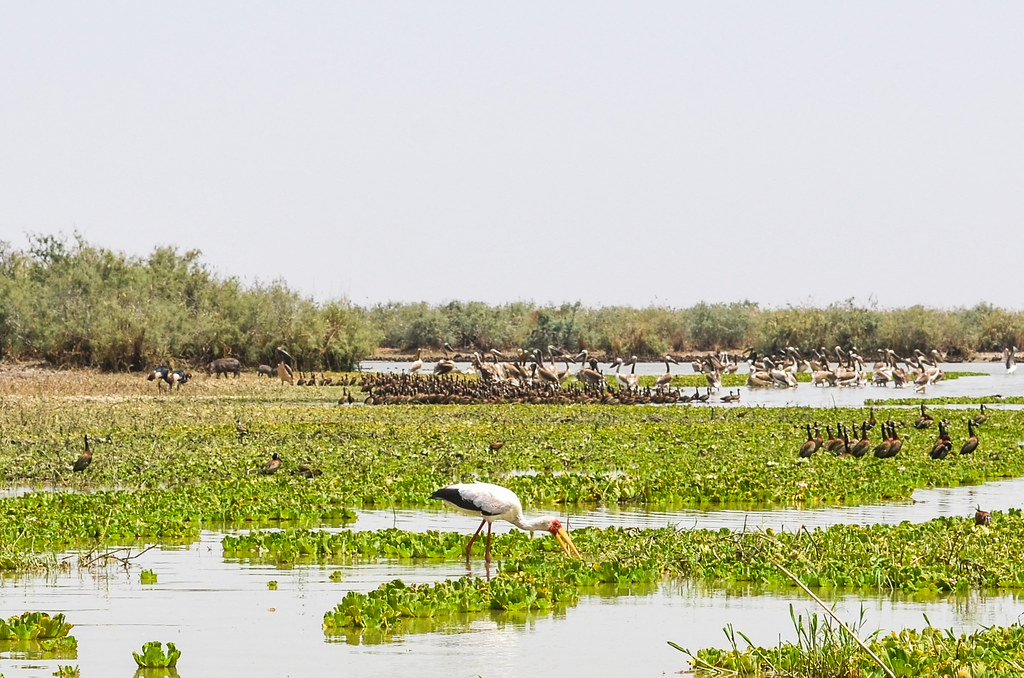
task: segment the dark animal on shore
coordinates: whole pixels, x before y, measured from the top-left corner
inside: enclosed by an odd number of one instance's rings
[[[242,366],[239,360],[235,358],[222,358],[211,361],[207,366],[206,369],[207,374],[216,374],[218,379],[222,373],[225,375],[233,373],[236,378],[240,376]]]
[[[260,364],[257,369],[257,377],[261,376],[272,377],[276,375],[276,371],[274,367],[264,364]]]

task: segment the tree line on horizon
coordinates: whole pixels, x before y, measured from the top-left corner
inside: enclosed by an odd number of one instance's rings
[[[686,309],[613,307],[589,308],[578,302],[540,306],[526,301],[498,305],[459,301],[442,304],[387,302],[363,309],[344,300],[318,303],[289,289],[283,281],[245,286],[237,278],[218,278],[201,259],[201,251],[158,246],[147,257],[133,257],[89,244],[76,234],[70,242],[50,235],[33,235],[26,250],[17,250],[0,241],[0,360],[36,360],[62,367],[88,367],[111,371],[143,371],[159,364],[199,367],[216,358],[232,356],[251,367],[278,362],[277,346],[284,347],[304,370],[350,371],[382,348],[411,353],[420,348],[439,350],[446,342],[461,352],[543,348],[549,346],[645,358],[710,351],[740,351],[749,348],[768,355],[789,346],[800,348],[854,346],[867,358],[877,349],[890,348],[903,355],[934,348],[954,359],[1024,344],[1024,312],[1001,309],[982,303],[970,308],[938,309],[919,305],[897,309],[864,308],[851,300],[823,307],[761,308],[756,302],[700,303]]]

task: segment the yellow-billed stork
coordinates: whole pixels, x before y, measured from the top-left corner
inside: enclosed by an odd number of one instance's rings
[[[489,483],[475,482],[449,485],[432,493],[431,498],[441,500],[460,511],[470,514],[482,519],[480,525],[468,543],[466,549],[467,563],[470,559],[472,545],[486,523],[488,528],[485,552],[485,562],[489,567],[492,524],[494,520],[504,520],[525,531],[547,530],[555,537],[566,554],[582,557],[565,529],[557,518],[549,516],[528,519],[524,517],[521,502],[514,492],[504,487]]]

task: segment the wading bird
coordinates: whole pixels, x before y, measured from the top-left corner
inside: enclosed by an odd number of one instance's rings
[[[485,524],[487,524],[487,540],[485,550],[485,562],[489,568],[492,524],[494,520],[504,520],[525,531],[547,530],[555,537],[566,554],[582,557],[559,520],[549,515],[527,520],[523,515],[521,503],[516,494],[507,488],[489,483],[475,482],[449,485],[436,491],[431,495],[431,499],[439,499],[460,511],[481,518],[481,523],[466,546],[467,564],[470,560],[472,546]]]
[[[239,419],[235,423],[236,430],[239,441],[242,441],[244,437],[249,434],[248,430],[244,423]]]
[[[80,455],[73,466],[73,471],[78,472],[84,471],[90,464],[93,456],[90,448],[89,437],[86,433],[84,437],[85,448],[84,452]]]

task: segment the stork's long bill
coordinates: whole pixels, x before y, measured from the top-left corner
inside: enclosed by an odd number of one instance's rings
[[[583,558],[575,546],[570,536],[558,519],[552,521],[549,530],[558,541],[566,555],[570,556],[574,555],[579,558]]]

